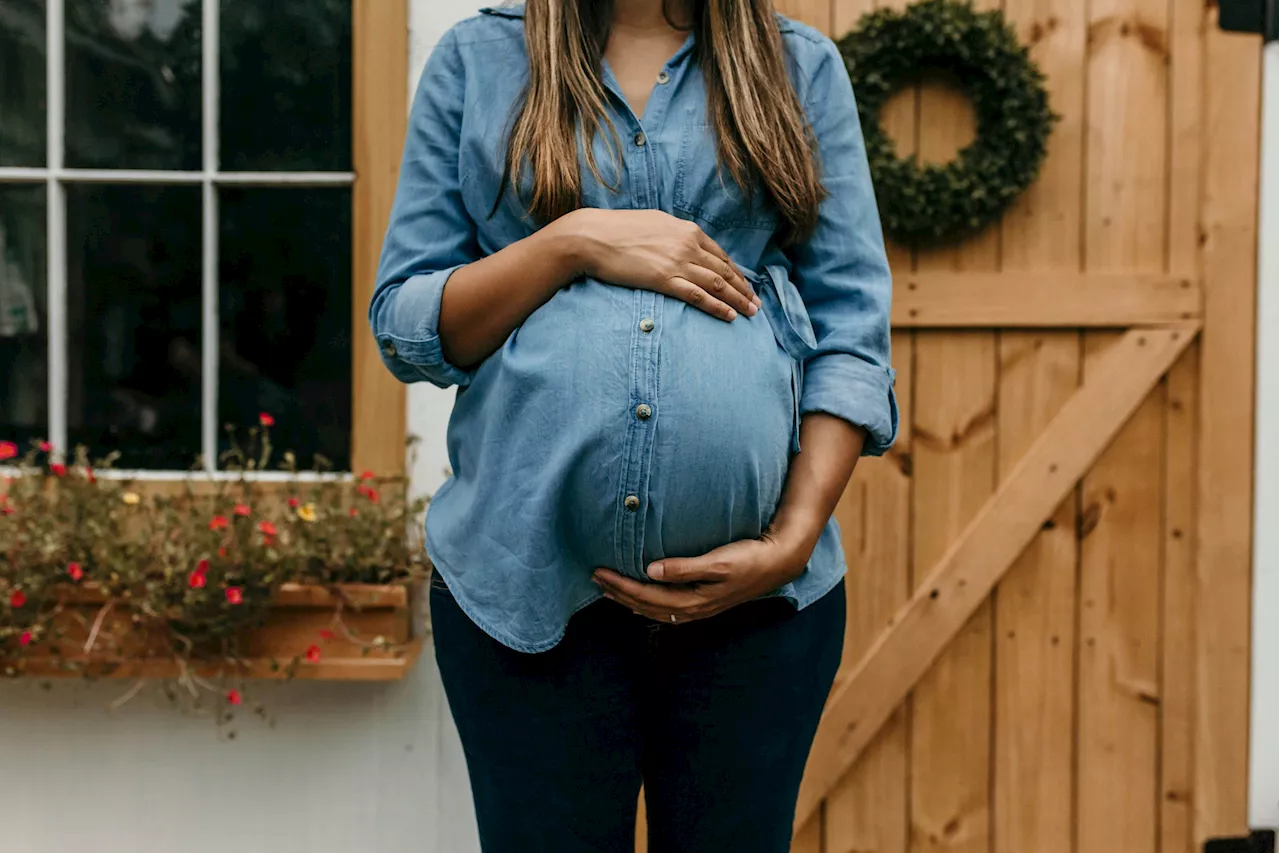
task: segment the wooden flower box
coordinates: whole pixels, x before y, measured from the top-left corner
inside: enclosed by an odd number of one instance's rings
[[[240,638],[238,658],[192,657],[189,670],[204,678],[303,679],[341,681],[394,681],[403,678],[417,660],[423,639],[414,633],[411,604],[416,594],[415,586],[354,584],[327,587],[286,583],[276,591],[260,625],[246,629]],[[172,678],[182,676],[183,664],[171,653],[167,634],[131,624],[125,609],[105,608],[104,593],[88,584],[82,587],[67,587],[60,599],[62,610],[53,618],[61,636],[56,642],[61,655],[55,654],[48,642],[35,642],[15,657],[0,647],[0,674],[15,676],[89,676],[117,678]],[[113,638],[109,644],[94,643],[89,653],[82,652],[96,624],[98,635]],[[379,648],[368,647],[379,636],[386,642]],[[341,625],[333,618],[341,606]],[[314,647],[318,652],[309,660],[307,652]]]

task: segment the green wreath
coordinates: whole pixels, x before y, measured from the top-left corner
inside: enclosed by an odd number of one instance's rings
[[[1050,110],[1044,76],[999,12],[977,12],[967,3],[950,0],[924,0],[902,11],[880,10],[868,14],[838,43],[857,97],[870,166],[885,232],[903,245],[922,246],[957,241],[998,220],[1010,203],[1035,180],[1045,157],[1047,139],[1058,117]],[[976,137],[952,162],[939,165],[919,165],[914,158],[900,158],[880,122],[880,111],[893,92],[917,80],[924,69],[951,72],[971,99],[976,115]]]

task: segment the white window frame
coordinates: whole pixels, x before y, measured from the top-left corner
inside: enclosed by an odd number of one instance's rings
[[[45,183],[46,195],[48,412],[48,439],[60,453],[68,448],[68,419],[67,238],[66,189],[69,184],[155,185],[160,184],[202,187],[202,295],[201,454],[205,470],[197,476],[237,477],[217,470],[218,417],[217,412],[219,331],[218,294],[218,189],[223,186],[294,187],[351,187],[355,181],[354,171],[221,171],[219,146],[220,64],[220,0],[200,0],[202,20],[202,168],[198,170],[73,169],[64,167],[65,113],[65,0],[47,0],[46,11],[46,167],[0,167],[0,185]],[[121,471],[117,475],[137,479],[169,480],[192,476],[192,472],[153,470]],[[262,472],[252,475],[260,480],[284,479],[284,475]]]

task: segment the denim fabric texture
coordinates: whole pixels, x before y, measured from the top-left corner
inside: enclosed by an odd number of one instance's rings
[[[748,197],[719,168],[693,36],[668,60],[641,117],[631,112],[606,61],[602,69],[612,120],[623,146],[617,163],[605,138],[593,139],[603,183],[582,164],[583,208],[658,209],[697,223],[731,256],[763,300],[763,311],[726,323],[669,297],[580,277],[561,289],[479,365],[465,370],[444,358],[437,330],[442,294],[453,271],[532,234],[536,227],[511,189],[491,217],[503,169],[507,132],[528,76],[521,7],[487,10],[454,26],[432,51],[415,96],[396,196],[369,315],[384,364],[401,381],[459,387],[447,437],[452,475],[433,498],[426,520],[427,552],[463,610],[488,634],[516,651],[541,652],[558,643],[572,614],[601,597],[590,573],[602,566],[643,581],[647,565],[658,558],[699,555],[734,540],[758,537],[776,511],[804,413],[825,411],[866,429],[866,455],[883,454],[899,426],[889,359],[890,276],[855,103],[842,58],[827,36],[779,15],[778,20],[791,77],[814,133],[826,191],[816,231],[803,243],[783,248],[775,240],[780,216],[762,188]],[[801,609],[834,587],[846,571],[838,526],[830,520],[802,576],[774,593]]]
[[[661,624],[633,614],[611,601],[598,601],[572,618],[563,641],[547,653],[532,655],[512,651],[486,635],[458,607],[445,585],[433,576],[430,598],[436,660],[466,757],[482,850],[486,853],[633,853],[638,796],[643,778],[649,853],[785,853],[790,850],[795,806],[806,759],[841,658],[846,616],[845,590],[841,584],[801,612],[779,599],[749,602],[712,618],[680,625]]]

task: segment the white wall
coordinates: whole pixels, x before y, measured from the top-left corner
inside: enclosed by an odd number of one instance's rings
[[[1251,690],[1250,826],[1272,828],[1280,826],[1278,784],[1280,752],[1277,677],[1280,670],[1280,633],[1277,629],[1280,592],[1280,459],[1277,445],[1280,434],[1280,308],[1280,244],[1277,194],[1280,170],[1277,158],[1280,136],[1277,130],[1277,99],[1280,95],[1277,76],[1280,51],[1274,42],[1266,48],[1264,74],[1258,317],[1258,346],[1254,552],[1253,660]]]
[[[127,683],[88,685],[78,681],[56,685],[47,693],[34,683],[0,681],[0,849],[5,853],[383,853],[468,853],[479,850],[464,763],[429,648],[413,674],[403,682],[387,685],[296,684],[260,687],[277,721],[272,728],[253,718],[237,723],[235,740],[220,740],[212,718],[179,714],[162,699],[140,697],[114,713],[104,706],[131,686]],[[419,385],[410,392],[409,429],[425,439],[415,472],[418,487],[431,491],[439,484],[445,464],[444,430],[453,394]],[[452,21],[476,10],[480,4],[455,0],[412,0],[411,66],[415,82],[429,50]]]

